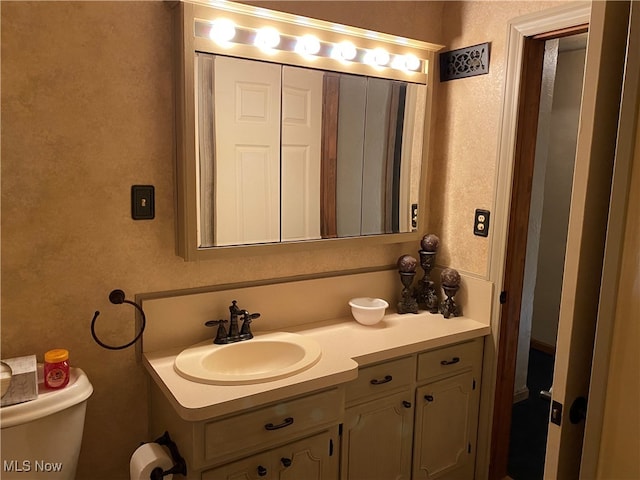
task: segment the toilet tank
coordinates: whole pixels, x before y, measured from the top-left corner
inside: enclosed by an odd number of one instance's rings
[[[41,367],[39,364],[39,393],[37,399],[30,401],[0,408],[0,479],[5,480],[20,479],[38,480],[42,479],[55,480],[74,480],[82,439],[87,401],[93,391],[92,386],[84,372],[78,368],[71,368],[69,385],[59,390],[47,390],[42,382]]]

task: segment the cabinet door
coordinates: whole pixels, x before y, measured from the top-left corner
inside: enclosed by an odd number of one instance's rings
[[[330,431],[324,432],[308,438],[231,463],[203,472],[201,478],[204,480],[337,480],[338,474],[337,435],[334,428]]]
[[[420,387],[416,391],[416,422],[414,444],[414,462],[413,479],[453,479],[457,480],[474,479],[475,440],[477,428],[478,406],[478,393],[472,372],[471,371]]]
[[[324,433],[293,443],[275,450],[273,456],[277,466],[274,471],[274,478],[281,480],[338,480],[338,435],[331,435],[329,431]]]
[[[411,456],[413,428],[413,409],[410,390],[346,409],[342,435],[341,478],[345,480],[392,480],[409,479],[411,471]]]

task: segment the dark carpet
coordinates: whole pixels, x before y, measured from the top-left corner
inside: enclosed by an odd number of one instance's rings
[[[539,394],[541,390],[547,390],[552,386],[554,360],[553,356],[531,348],[529,356],[529,364],[527,382],[529,390],[529,399],[514,404],[513,409],[509,453],[508,474],[514,480],[543,480],[546,443],[550,405],[550,400],[542,399]]]

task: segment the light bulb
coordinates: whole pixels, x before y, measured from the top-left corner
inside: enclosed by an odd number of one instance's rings
[[[408,70],[415,71],[419,69],[421,63],[419,58],[412,54],[409,54],[405,56],[405,61],[406,67]]]
[[[258,30],[255,38],[254,45],[263,50],[266,51],[270,50],[276,47],[280,42],[280,34],[275,28],[271,27],[265,27]]]
[[[222,18],[216,20],[212,22],[211,29],[209,35],[212,40],[221,45],[228,45],[231,40],[235,37],[236,31],[235,25],[232,21],[227,19]]]
[[[391,63],[391,67],[398,70],[407,71],[415,71],[419,69],[420,65],[420,61],[415,55],[409,54],[407,55],[396,55]]]
[[[376,48],[373,52],[374,57],[373,57],[375,64],[379,65],[380,66],[384,66],[388,64],[390,59],[390,57],[389,53],[385,50],[381,48]]]
[[[332,57],[338,60],[344,61],[348,61],[352,60],[356,57],[357,53],[356,47],[352,43],[347,41],[344,41],[337,44],[333,47],[332,53]]]
[[[407,68],[406,61],[406,57],[402,55],[397,55],[393,57],[391,64],[391,68],[398,70],[406,70]]]
[[[317,54],[320,50],[321,46],[319,40],[315,36],[311,35],[305,35],[298,38],[295,49],[296,52],[302,55],[313,55]]]

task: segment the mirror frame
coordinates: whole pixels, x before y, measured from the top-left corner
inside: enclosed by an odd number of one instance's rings
[[[177,3],[175,15],[176,111],[176,253],[187,261],[192,261],[219,258],[224,255],[254,255],[339,246],[359,247],[364,246],[419,241],[426,222],[425,201],[418,209],[418,228],[412,232],[259,244],[220,246],[200,248],[197,229],[198,221],[196,133],[195,96],[195,56],[197,51],[319,69],[420,83],[427,86],[421,174],[419,191],[422,199],[425,195],[432,123],[433,75],[430,71],[435,67],[435,54],[443,46],[429,43],[261,8],[229,2],[181,2]],[[391,54],[412,54],[423,60],[424,71],[408,72],[387,68],[377,69],[368,65],[355,63],[344,64],[335,59],[318,57],[308,60],[294,52],[279,51],[273,55],[262,52],[255,46],[236,44],[231,48],[221,46],[208,38],[195,35],[195,21],[211,22],[221,14],[243,26],[253,28],[268,25],[276,28],[288,35],[317,34],[323,41],[334,42],[349,40],[360,48],[384,47]]]

